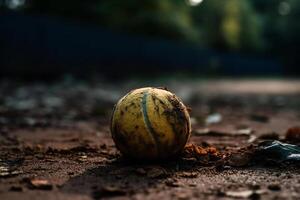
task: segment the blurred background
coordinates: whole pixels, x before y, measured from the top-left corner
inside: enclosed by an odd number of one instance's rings
[[[297,54],[300,49],[300,25],[298,21],[300,14],[300,0],[294,0],[157,0],[129,0],[125,1],[117,0],[91,0],[87,1],[71,0],[52,1],[48,0],[0,0],[0,55],[1,77],[41,80],[61,78],[67,74],[75,77],[88,78],[97,75],[107,78],[130,79],[134,77],[172,76],[213,77],[225,76],[234,77],[297,77],[300,73],[300,69],[297,65],[300,58]]]
[[[86,1],[72,0],[0,0],[0,125],[41,126],[58,123],[68,124],[68,120],[104,119],[108,121],[113,106],[119,98],[134,88],[149,86],[165,86],[180,97],[185,103],[193,108],[193,116],[202,126],[205,116],[216,113],[224,117],[237,114],[237,118],[246,113],[251,115],[260,111],[273,115],[278,110],[289,109],[295,112],[300,109],[300,83],[299,79],[300,71],[298,65],[300,58],[297,54],[300,50],[300,0],[126,0],[92,0]]]

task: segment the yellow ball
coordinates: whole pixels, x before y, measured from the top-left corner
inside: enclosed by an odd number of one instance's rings
[[[166,90],[157,88],[147,87],[134,90],[130,92],[118,101],[114,109],[111,120],[111,131],[112,137],[117,147],[123,155],[133,158],[146,159],[150,160],[157,159],[169,158],[176,155],[182,151],[188,140],[191,132],[191,124],[189,114],[186,107],[176,95]]]

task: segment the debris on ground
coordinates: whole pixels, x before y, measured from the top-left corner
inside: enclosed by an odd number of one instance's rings
[[[186,154],[184,155],[189,155],[193,156],[194,155],[201,156],[209,154],[217,156],[218,154],[217,150],[215,149],[217,148],[211,147],[205,148],[192,144],[188,144],[186,145],[184,150]]]
[[[189,178],[196,178],[198,175],[198,173],[194,172],[183,172],[179,174],[180,177]]]
[[[299,162],[300,160],[300,146],[284,143],[277,141],[265,141],[260,144],[255,154],[257,160],[260,160],[265,162],[272,161],[270,162],[281,163],[286,161],[295,162]]]
[[[261,194],[263,194],[267,192],[266,190],[246,190],[242,191],[228,191],[224,194],[228,197],[233,198],[246,198],[255,199],[259,199]]]
[[[249,135],[254,131],[250,128],[245,128],[243,129],[239,129],[235,131],[237,132],[234,132],[234,135]]]
[[[249,143],[253,143],[258,139],[257,136],[253,135],[250,135],[248,140],[246,141]]]
[[[225,155],[224,161],[224,165],[235,167],[242,167],[247,166],[253,164],[276,163],[291,162],[296,163],[300,161],[300,147],[296,145],[289,144],[280,142],[275,140],[276,141],[264,141],[257,145],[250,145],[246,147],[240,148],[238,150],[229,152]]]
[[[290,160],[279,164],[273,150],[267,152],[263,149],[266,143],[259,143],[268,140],[297,145],[297,129],[291,127],[299,127],[300,93],[284,94],[285,106],[279,108],[274,101],[277,94],[267,94],[265,89],[259,94],[230,94],[226,91],[222,94],[212,94],[216,87],[206,91],[199,89],[199,84],[178,87],[174,85],[169,88],[183,91],[188,86],[191,94],[196,94],[200,97],[193,102],[182,96],[183,100],[193,108],[193,132],[189,143],[180,157],[161,162],[147,163],[123,159],[116,149],[110,135],[109,121],[113,105],[123,92],[134,86],[110,87],[107,83],[96,83],[90,85],[77,82],[71,84],[47,83],[40,87],[16,82],[4,87],[0,82],[0,98],[0,199],[16,200],[21,198],[25,200],[36,199],[50,200],[57,199],[208,199],[256,198],[267,199],[300,199],[299,185],[300,175],[300,167]],[[220,113],[222,120],[217,123],[206,124],[205,120],[209,113]],[[265,116],[252,118],[248,117],[254,114]],[[109,96],[110,91],[117,95],[113,98]],[[44,187],[53,189],[41,189]],[[263,96],[264,102],[260,101]]]
[[[47,180],[45,179],[31,178],[33,179],[25,178],[24,181],[25,182],[28,184],[28,188],[30,189],[47,190],[51,190],[53,189],[53,185]]]
[[[4,160],[6,161],[0,159],[0,177],[10,177],[18,175],[23,173],[23,171],[18,169],[19,165],[23,162],[23,159],[8,160]]]
[[[230,154],[230,155],[227,160],[227,162],[226,164],[233,167],[243,167],[249,165],[250,161],[251,162],[253,154],[252,154],[248,152],[237,152],[239,153],[234,153]]]
[[[199,129],[193,130],[192,134],[196,136],[208,135],[209,133],[211,136],[212,133],[210,129],[208,128],[202,128],[204,129]]]
[[[203,147],[192,144],[187,144],[184,149],[184,151],[182,157],[185,158],[194,158],[201,163],[205,165],[207,165],[211,163],[221,159],[222,158],[222,154],[214,147]]]
[[[250,162],[251,164],[253,158],[255,155],[256,146],[252,145],[248,145],[250,146],[240,148],[237,150],[228,152],[225,156],[224,161],[224,165],[227,165],[233,167],[244,167],[250,165]]]
[[[20,170],[12,170],[6,166],[0,166],[0,177],[8,177],[15,176],[22,173],[22,171]]]
[[[285,138],[288,141],[295,144],[298,143],[300,143],[300,127],[291,127],[293,128],[289,128],[286,133]]]
[[[215,113],[208,115],[205,120],[205,122],[207,125],[212,124],[220,123],[222,120],[222,115],[219,113]]]

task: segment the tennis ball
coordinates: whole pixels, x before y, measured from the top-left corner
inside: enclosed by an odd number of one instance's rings
[[[174,156],[181,152],[186,144],[191,132],[191,124],[189,114],[186,107],[176,95],[164,89],[147,87],[133,90],[119,100],[114,109],[111,120],[111,131],[112,137],[117,147],[123,155],[132,158],[144,159],[149,160],[169,158]]]

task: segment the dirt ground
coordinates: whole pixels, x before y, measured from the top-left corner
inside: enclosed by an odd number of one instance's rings
[[[113,104],[130,89],[147,85],[149,83],[130,82],[116,85],[100,82],[80,82],[72,80],[66,80],[58,82],[21,84],[9,81],[1,81],[0,89],[0,200],[19,199],[41,199],[45,200],[60,199],[223,199],[241,198],[262,199],[300,199],[300,165],[283,163],[253,163],[244,158],[233,160],[233,164],[222,162],[222,158],[215,158],[204,153],[198,157],[182,155],[173,160],[151,163],[145,163],[124,159],[116,149],[109,133],[109,121]],[[221,157],[245,147],[257,144],[262,141],[270,139],[284,140],[288,129],[300,125],[300,81],[292,80],[255,80],[185,81],[179,82],[167,80],[154,82],[154,86],[166,86],[180,96],[186,104],[192,108],[191,115],[193,132],[189,142],[204,148],[211,147],[216,148]]]

